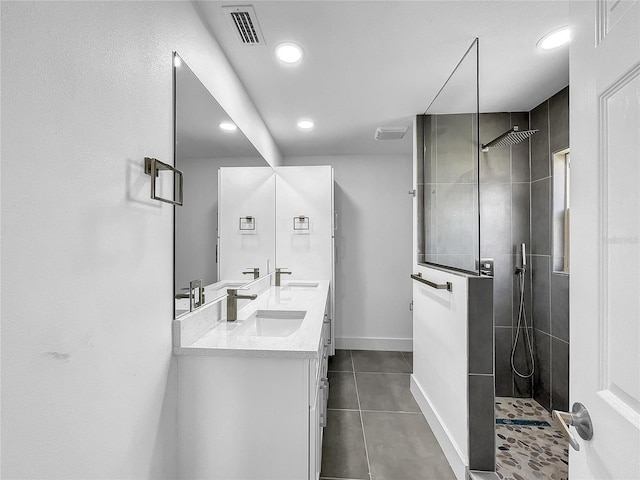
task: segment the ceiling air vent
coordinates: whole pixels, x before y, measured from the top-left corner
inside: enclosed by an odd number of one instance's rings
[[[375,140],[397,140],[402,139],[408,130],[408,127],[377,127],[375,134]]]
[[[231,25],[241,44],[246,45],[265,45],[265,42],[253,6],[249,5],[233,5],[222,7],[230,21]]]

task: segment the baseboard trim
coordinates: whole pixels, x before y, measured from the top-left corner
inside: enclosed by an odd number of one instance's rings
[[[473,470],[469,472],[469,480],[499,480],[499,479],[498,475],[494,472],[476,471],[473,471]]]
[[[413,395],[448,461],[455,475],[457,480],[468,480],[468,461],[465,461],[464,457],[452,440],[448,430],[437,413],[433,408],[426,394],[421,386],[412,374],[410,378],[410,390]]]
[[[392,338],[370,337],[336,337],[336,349],[366,350],[391,351],[400,351],[409,352],[413,350],[413,338]]]

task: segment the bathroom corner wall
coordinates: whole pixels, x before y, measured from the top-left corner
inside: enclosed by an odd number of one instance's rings
[[[511,348],[516,332],[519,304],[519,285],[514,269],[520,265],[520,245],[524,243],[530,247],[530,194],[529,139],[518,144],[510,147],[490,148],[488,152],[480,152],[480,199],[481,257],[494,259],[494,319],[496,396],[530,397],[531,393],[529,380],[522,380],[511,372]],[[501,112],[480,114],[480,143],[487,143],[516,125],[522,130],[529,129],[529,114],[525,112]],[[527,318],[531,318],[531,283],[528,274],[525,283],[525,306]],[[524,358],[520,344],[514,362],[523,370]]]
[[[552,161],[554,153],[569,147],[569,89],[567,87],[530,111],[531,128],[541,130],[531,137],[531,247],[532,309],[536,351],[536,368],[534,398],[547,409],[568,410],[569,360],[569,274],[554,273],[552,264],[553,256],[552,234],[553,176]]]

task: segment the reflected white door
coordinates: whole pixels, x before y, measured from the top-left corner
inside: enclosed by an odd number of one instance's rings
[[[640,0],[599,0],[571,3],[574,38],[571,48],[570,88],[572,177],[571,204],[571,274],[570,401],[583,403],[590,413],[593,425],[593,438],[588,441],[579,438],[572,427],[581,449],[570,451],[569,479],[640,479],[640,131]]]
[[[258,267],[260,276],[273,271],[275,254],[275,175],[272,167],[220,167],[218,178],[218,269],[218,280],[238,280],[248,282],[254,280],[250,272]]]

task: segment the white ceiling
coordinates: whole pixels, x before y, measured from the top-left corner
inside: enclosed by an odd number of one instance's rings
[[[411,133],[398,141],[377,141],[373,138],[376,127],[410,125],[413,115],[424,112],[474,39],[479,38],[480,111],[528,111],[568,84],[568,47],[546,52],[536,49],[536,42],[547,32],[570,23],[568,1],[483,1],[255,1],[250,2],[216,1],[197,2],[200,13],[228,57],[284,155],[394,154],[411,152]],[[240,44],[221,6],[230,4],[253,5],[266,42],[266,46],[245,46]],[[284,41],[294,42],[302,46],[306,55],[300,65],[285,67],[275,59],[275,46]],[[317,125],[312,132],[300,132],[295,123],[301,117],[312,117]],[[475,88],[472,78],[470,88]]]

